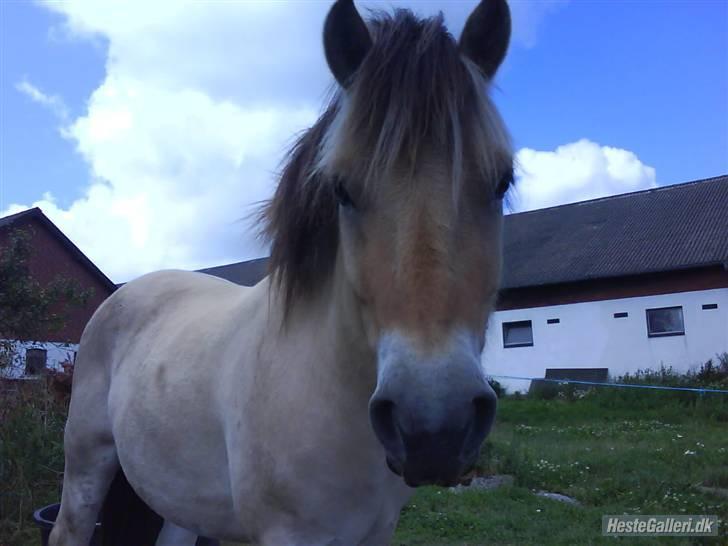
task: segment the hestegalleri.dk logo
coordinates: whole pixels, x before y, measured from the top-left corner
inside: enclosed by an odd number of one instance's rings
[[[602,534],[606,536],[718,536],[718,515],[604,515],[602,519]]]

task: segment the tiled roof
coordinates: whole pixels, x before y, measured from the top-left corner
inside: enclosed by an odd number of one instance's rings
[[[728,175],[713,178],[510,215],[506,216],[504,230],[504,270],[502,287],[507,289],[641,274],[728,263]]]

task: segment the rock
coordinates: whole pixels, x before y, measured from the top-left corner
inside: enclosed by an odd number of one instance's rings
[[[472,478],[469,484],[466,485],[462,484],[449,488],[451,492],[459,493],[468,490],[490,490],[505,486],[511,486],[514,482],[514,477],[509,475],[495,475],[491,476],[479,476]]]
[[[702,486],[696,486],[696,489],[701,492],[711,494],[728,498],[728,489],[716,487]]]
[[[544,491],[537,491],[535,494],[538,496],[565,503],[570,504],[576,506],[581,506],[581,503],[575,499],[566,495]]]

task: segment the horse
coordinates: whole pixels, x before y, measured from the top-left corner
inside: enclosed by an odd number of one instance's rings
[[[510,15],[506,0],[482,0],[469,16],[458,41],[446,30],[442,15],[421,19],[408,10],[372,14],[366,23],[351,0],[337,0],[324,21],[323,50],[335,82],[332,97],[315,124],[297,139],[283,165],[276,191],[260,212],[261,230],[270,243],[270,274],[250,289],[201,273],[170,270],[147,274],[119,288],[96,311],[84,331],[77,356],[65,439],[65,464],[61,508],[50,539],[51,546],[88,545],[98,513],[120,482],[156,522],[155,536],[141,535],[149,518],[136,519],[106,503],[103,527],[113,528],[113,517],[129,519],[125,535],[110,536],[111,544],[193,545],[198,535],[273,546],[389,544],[401,510],[418,485],[452,486],[472,468],[495,417],[496,397],[484,374],[481,358],[488,318],[493,309],[500,279],[503,199],[513,181],[513,156],[507,129],[487,93],[510,40]]]

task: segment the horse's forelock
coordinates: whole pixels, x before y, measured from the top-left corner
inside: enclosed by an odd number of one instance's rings
[[[407,10],[396,10],[393,15],[376,12],[368,23],[374,42],[349,89],[337,92],[317,123],[300,137],[287,156],[277,190],[262,212],[263,234],[271,243],[270,271],[276,284],[282,289],[287,311],[298,297],[313,293],[332,271],[338,245],[337,199],[331,182],[340,164],[345,163],[352,175],[373,191],[374,181],[383,179],[394,167],[414,169],[429,150],[446,150],[455,196],[460,191],[465,163],[477,172],[479,179],[495,184],[511,152],[508,134],[495,107],[486,94],[486,80],[473,64],[462,58],[455,41],[444,27],[442,15],[422,20]]]

